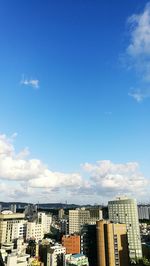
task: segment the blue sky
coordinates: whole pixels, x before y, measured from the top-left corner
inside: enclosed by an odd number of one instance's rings
[[[104,196],[106,200],[118,193],[124,193],[134,195],[134,186],[138,183],[138,201],[143,197],[148,200],[144,192],[149,183],[150,133],[150,125],[149,121],[150,113],[150,71],[150,33],[148,29],[150,25],[150,6],[147,1],[133,0],[122,1],[118,0],[95,1],[89,0],[44,0],[15,0],[11,1],[2,0],[0,12],[0,124],[1,141],[0,148],[6,152],[7,163],[3,167],[4,159],[0,165],[0,176],[3,188],[2,193],[5,200],[9,199],[32,200],[31,194],[35,193],[35,201],[61,201],[65,198],[71,202],[100,202]],[[28,174],[22,172],[25,167],[20,165],[25,164],[29,171],[33,158],[41,162],[51,174],[40,173],[36,171],[29,179]],[[27,146],[30,152],[20,159],[18,155]],[[120,180],[124,180],[124,175],[128,178],[120,192]],[[81,177],[74,183],[74,173]],[[52,179],[49,185],[43,185],[48,179]],[[9,173],[3,169],[9,165]],[[78,187],[75,194],[73,187]],[[9,187],[8,195],[5,187]],[[113,186],[117,181],[118,187]],[[17,131],[16,137],[12,136]],[[133,164],[131,169],[128,164]],[[72,183],[72,188],[67,184]],[[105,172],[101,170],[106,167]],[[36,184],[36,189],[32,184]],[[93,197],[89,198],[92,193]]]

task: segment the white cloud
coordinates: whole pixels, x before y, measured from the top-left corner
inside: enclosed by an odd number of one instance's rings
[[[81,187],[81,188],[85,187],[87,182],[83,180],[80,174],[76,173],[72,173],[68,174],[57,172],[53,172],[47,169],[46,169],[42,176],[39,177],[33,180],[30,180],[29,183],[30,186],[36,188],[36,187],[41,188],[73,188],[71,187],[78,189]]]
[[[67,197],[73,202],[83,203],[85,198],[86,203],[96,202],[100,199],[109,199],[119,193],[129,193],[133,195],[138,192],[138,196],[146,195],[146,190],[148,186],[149,182],[140,172],[138,163],[134,162],[130,162],[123,164],[115,164],[109,160],[99,161],[94,164],[86,163],[82,165],[81,173],[71,172],[73,173],[66,173],[53,171],[46,166],[41,160],[33,158],[31,159],[27,157],[29,153],[27,147],[18,153],[15,150],[13,136],[9,138],[4,134],[0,136],[0,178],[1,182],[0,191],[2,197],[5,197],[5,200],[25,200],[33,202],[40,200],[44,202],[44,200],[48,201],[48,195],[52,195],[53,201],[57,202],[61,200],[62,198]],[[51,201],[50,197],[49,201]]]
[[[39,80],[37,79],[26,79],[23,77],[21,81],[21,84],[27,86],[31,86],[33,88],[38,89],[39,87]]]
[[[128,93],[128,95],[135,99],[137,102],[142,102],[145,97],[147,97],[140,91],[142,90],[135,89],[137,90],[132,90],[132,91]]]
[[[150,3],[148,3],[145,8],[143,13],[139,14],[135,14],[131,16],[128,20],[129,26],[130,24],[131,41],[127,49],[127,52],[133,57],[142,56],[146,57],[145,56],[150,55]]]
[[[37,159],[29,159],[25,157],[28,156],[29,152],[27,148],[24,149],[18,153],[15,152],[15,149],[12,143],[12,139],[8,139],[6,135],[0,135],[0,179],[3,180],[17,181],[25,182],[29,188],[36,188],[57,190],[62,189],[77,190],[81,188],[85,188],[88,187],[88,182],[84,180],[80,174],[76,173],[68,173],[54,172],[49,169],[41,160]]]
[[[92,180],[97,191],[102,191],[105,195],[105,191],[106,191],[108,195],[108,192],[117,193],[121,192],[128,193],[130,192],[134,194],[135,191],[141,193],[145,190],[146,187],[149,182],[140,172],[139,170],[139,166],[137,162],[131,162],[123,164],[115,164],[112,162],[108,160],[104,160],[102,161],[97,161],[96,164],[92,164],[86,163],[82,165],[82,166],[84,170],[85,171],[90,174]]]
[[[141,102],[145,98],[146,98],[150,97],[150,3],[148,3],[145,7],[143,12],[139,14],[133,14],[128,20],[130,38],[130,42],[126,50],[126,52],[130,60],[130,66],[135,72],[140,82],[144,83],[144,88],[145,86],[146,90],[140,89],[141,90],[137,89],[136,88],[134,93],[129,93],[129,96],[132,96],[137,102]]]

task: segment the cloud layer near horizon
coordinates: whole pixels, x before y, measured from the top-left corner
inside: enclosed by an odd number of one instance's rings
[[[24,200],[33,201],[34,196],[34,200],[47,201],[50,194],[53,194],[53,198],[56,202],[60,201],[65,196],[71,198],[74,203],[77,199],[80,203],[84,202],[84,195],[90,202],[90,195],[98,199],[98,197],[108,199],[119,193],[129,194],[133,196],[137,193],[140,199],[145,193],[146,188],[149,183],[149,180],[145,178],[139,170],[139,166],[137,162],[130,162],[123,164],[115,164],[109,160],[97,161],[95,164],[85,163],[81,165],[81,173],[72,172],[74,173],[66,173],[53,171],[45,164],[40,160],[35,158],[29,159],[29,151],[27,147],[18,153],[16,153],[14,145],[14,139],[2,134],[0,137],[0,176],[1,184],[0,188],[1,196],[5,196],[5,200]]]

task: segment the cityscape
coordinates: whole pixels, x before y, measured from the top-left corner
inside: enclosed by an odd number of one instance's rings
[[[1,210],[0,219],[0,262],[2,266],[20,265],[25,266],[29,265],[50,266],[69,266],[74,265],[85,266],[120,265],[124,266],[135,265],[149,265],[150,253],[150,205],[137,205],[136,200],[123,196],[109,201],[107,206],[76,206],[76,207],[65,204],[64,209],[62,204],[47,204],[47,206],[21,203],[9,203],[1,202],[0,206]]]
[[[150,0],[42,0],[0,0],[0,266],[150,266]]]

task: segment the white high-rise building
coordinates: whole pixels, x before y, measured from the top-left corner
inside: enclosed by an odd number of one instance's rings
[[[38,223],[42,224],[43,225],[43,229],[45,234],[50,232],[50,228],[52,221],[52,216],[49,214],[47,214],[43,212],[38,212]]]
[[[27,222],[26,238],[26,240],[29,239],[35,239],[36,243],[37,242],[43,239],[44,235],[44,232],[43,225],[35,222]]]
[[[75,210],[69,210],[69,234],[76,233],[80,232],[82,228],[82,225],[87,224],[96,224],[96,220],[97,221],[102,219],[102,210],[101,210],[98,208],[92,208],[88,209],[82,208],[78,208]]]
[[[120,197],[115,200],[109,201],[108,203],[109,219],[115,223],[119,223],[126,224],[127,228],[128,245],[129,251],[129,255],[131,259],[135,259],[140,258],[142,257],[142,253],[141,242],[139,226],[138,214],[136,200],[134,199],[129,199],[125,197]]]

